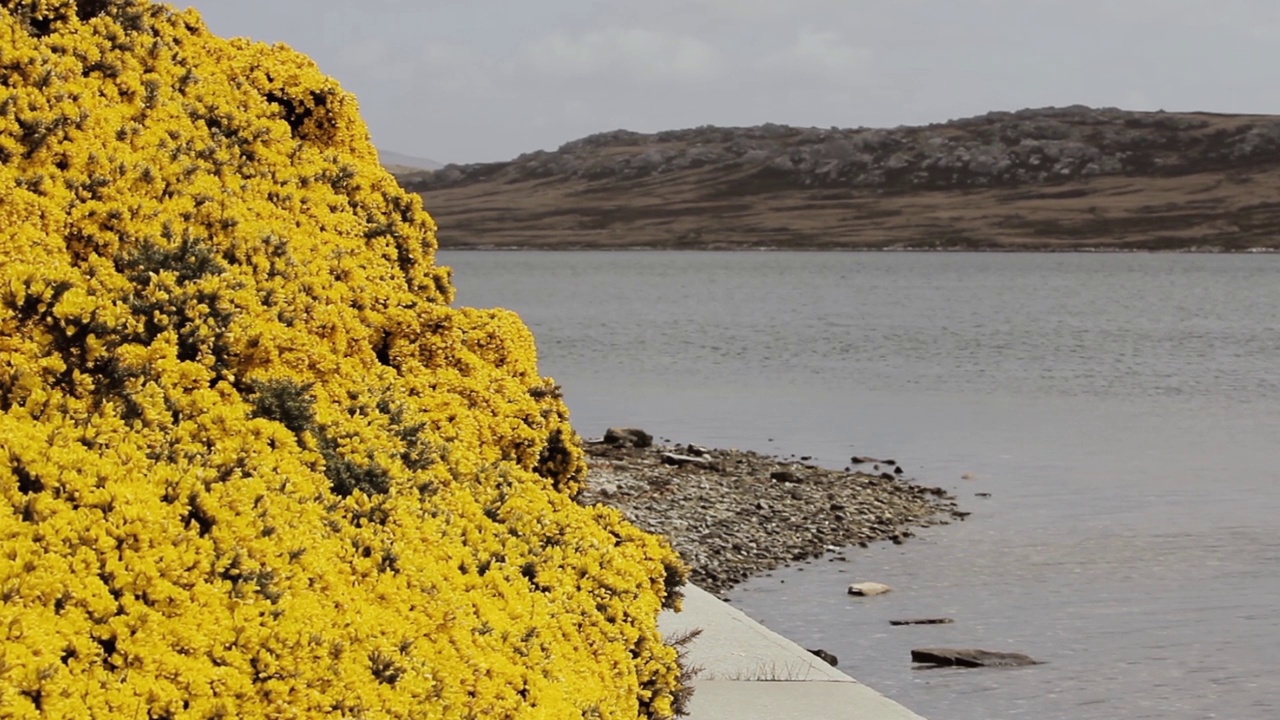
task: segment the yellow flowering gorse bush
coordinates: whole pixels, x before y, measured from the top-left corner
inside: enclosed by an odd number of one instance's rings
[[[684,570],[668,545],[628,524],[613,510],[575,505],[586,467],[558,390],[537,372],[533,337],[510,312],[455,309],[447,270],[434,265],[434,228],[420,203],[382,170],[353,98],[290,48],[212,37],[196,13],[138,0],[0,0],[0,685],[0,718],[628,718],[668,716],[679,685],[675,650],[662,642],[655,621],[661,606],[674,604]]]

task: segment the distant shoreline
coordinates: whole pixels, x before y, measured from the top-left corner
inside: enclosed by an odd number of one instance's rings
[[[927,126],[884,129],[801,128],[767,125],[746,128],[706,127],[646,134],[621,131],[602,133],[503,162],[447,166],[437,171],[398,176],[403,187],[421,195],[448,246],[499,249],[694,249],[997,252],[1175,252],[1230,253],[1280,249],[1280,116],[1132,112],[1071,106],[986,115]]]

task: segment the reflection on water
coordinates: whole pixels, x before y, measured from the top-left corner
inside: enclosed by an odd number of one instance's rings
[[[729,253],[630,253],[441,253],[443,263],[454,265],[460,305],[512,307],[537,334],[543,371],[562,383],[579,431],[599,435],[608,424],[637,424],[670,439],[808,455],[840,467],[850,454],[894,455],[920,480],[952,488],[974,515],[966,522],[924,532],[918,540],[848,553],[850,562],[815,561],[752,580],[731,594],[735,605],[801,644],[835,651],[848,672],[933,720],[995,718],[1275,718],[1280,696],[1280,530],[1280,256]],[[1015,670],[911,670],[908,650],[922,645],[969,645],[1030,653],[1048,664]],[[888,582],[894,593],[857,600],[843,590],[854,579]],[[890,627],[889,618],[935,615],[955,617],[951,626]]]

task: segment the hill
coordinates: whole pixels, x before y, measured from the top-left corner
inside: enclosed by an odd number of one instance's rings
[[[404,187],[421,193],[441,229],[441,247],[601,248],[994,249],[1016,250],[1127,249],[1280,249],[1280,116],[1134,112],[1073,106],[1004,112],[924,126],[889,129],[822,129],[767,125],[744,128],[703,127],[647,134],[619,130],[581,138],[554,150],[529,153],[507,162],[461,165],[399,176]]]
[[[430,159],[422,158],[386,150],[378,150],[381,164],[394,174],[400,175],[442,168],[443,164]]]

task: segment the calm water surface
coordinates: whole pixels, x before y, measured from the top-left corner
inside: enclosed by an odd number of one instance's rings
[[[538,338],[542,371],[562,383],[579,432],[596,437],[609,425],[633,424],[674,440],[811,456],[838,468],[854,453],[896,458],[920,481],[953,489],[973,516],[899,546],[885,544],[849,553],[850,562],[819,561],[785,568],[742,585],[730,596],[748,614],[802,644],[833,651],[846,671],[932,720],[1128,718],[1270,720],[1280,712],[1280,256],[756,253],[445,253],[440,261],[454,267],[459,305],[509,307],[521,313]],[[931,644],[1029,652],[1047,664],[1018,670],[912,670],[909,649]],[[857,601],[843,593],[853,579],[888,582],[895,593]],[[892,617],[953,616],[952,626],[890,627]]]

